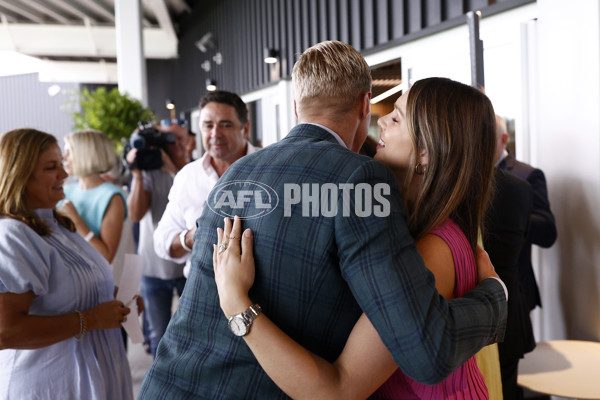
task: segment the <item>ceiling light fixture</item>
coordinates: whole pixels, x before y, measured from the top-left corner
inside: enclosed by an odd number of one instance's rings
[[[207,79],[206,82],[206,90],[209,91],[216,91],[217,89],[217,83],[216,81],[211,79]]]
[[[278,62],[279,60],[279,52],[276,50],[272,48],[265,48],[264,53],[264,62],[268,64],[274,64]]]

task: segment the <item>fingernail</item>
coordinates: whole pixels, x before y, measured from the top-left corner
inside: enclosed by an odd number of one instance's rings
[[[248,237],[252,237],[252,233],[251,228],[250,230],[249,228],[244,231],[244,236],[250,238]]]

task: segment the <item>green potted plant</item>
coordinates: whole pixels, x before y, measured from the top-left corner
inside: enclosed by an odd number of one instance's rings
[[[104,87],[99,87],[91,92],[86,86],[78,92],[80,111],[72,111],[73,125],[75,130],[95,129],[103,132],[114,142],[116,154],[121,153],[130,135],[136,128],[139,121],[149,121],[154,120],[155,116],[151,110],[143,106],[140,101],[120,92],[115,88],[109,91]]]

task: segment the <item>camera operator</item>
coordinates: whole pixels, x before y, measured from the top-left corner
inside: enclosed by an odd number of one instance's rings
[[[159,258],[154,251],[153,234],[162,216],[168,201],[168,196],[175,174],[187,163],[186,146],[188,138],[188,124],[181,120],[169,120],[169,123],[161,123],[159,131],[151,126],[141,126],[132,136],[132,149],[127,152],[126,161],[130,166],[132,177],[131,189],[127,201],[131,219],[140,223],[138,253],[143,257],[141,291],[146,307],[144,315],[144,333],[152,355],[156,356],[156,348],[170,321],[174,287],[180,296],[186,283],[183,274],[183,264]]]

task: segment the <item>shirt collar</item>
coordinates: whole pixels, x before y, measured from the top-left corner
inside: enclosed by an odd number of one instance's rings
[[[317,123],[305,122],[308,124],[314,125],[319,127],[325,130],[334,136],[334,137],[338,142],[341,145],[345,148],[349,148],[347,146],[338,134],[337,134],[332,130],[327,127]]]
[[[505,148],[500,158],[497,162],[495,166],[499,166],[502,161],[507,157],[509,153],[508,152]]]

